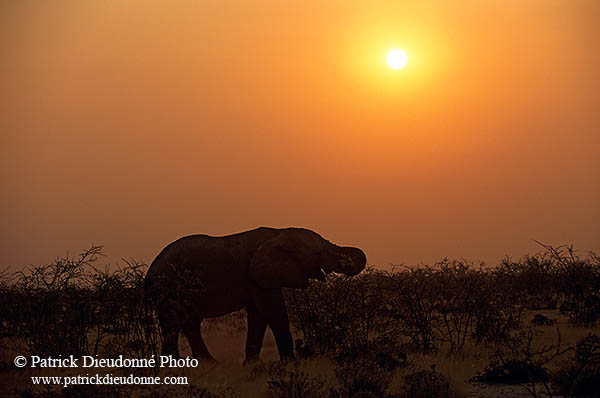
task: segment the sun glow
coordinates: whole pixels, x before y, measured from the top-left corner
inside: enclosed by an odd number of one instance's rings
[[[388,65],[393,69],[401,69],[405,67],[408,58],[405,52],[398,48],[390,50],[387,54],[386,59]]]

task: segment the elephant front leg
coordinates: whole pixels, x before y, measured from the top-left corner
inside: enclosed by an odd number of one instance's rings
[[[244,364],[248,364],[259,359],[260,351],[261,351],[267,324],[266,318],[259,313],[254,304],[249,304],[246,308],[248,320],[248,326],[246,346]]]
[[[257,308],[260,313],[266,320],[274,335],[281,360],[294,359],[293,346],[293,341],[289,325],[289,321],[281,289],[269,289],[267,290],[261,290],[256,294],[255,303]]]
[[[287,320],[287,313],[285,322],[279,322],[279,320],[275,320],[269,323],[274,335],[280,356],[281,361],[292,359],[296,359],[293,352],[293,341],[288,321]]]

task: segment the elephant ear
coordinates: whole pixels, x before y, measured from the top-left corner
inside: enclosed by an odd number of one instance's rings
[[[308,277],[316,277],[320,279],[318,275],[311,275],[315,273],[313,269],[318,264],[306,264],[310,262],[310,256],[309,251],[304,242],[296,237],[295,234],[285,231],[277,236],[263,243],[256,251],[251,260],[249,271],[250,278],[256,282],[262,288],[279,288],[283,287],[300,288],[308,288]]]

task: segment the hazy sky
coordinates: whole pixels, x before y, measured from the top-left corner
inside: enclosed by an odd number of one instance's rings
[[[195,1],[105,0],[41,1],[9,0],[0,2],[0,93],[1,238],[0,267],[48,262],[68,251],[76,253],[94,243],[105,245],[110,260],[128,256],[149,262],[166,243],[190,233],[227,234],[260,226],[305,226],[334,241],[363,247],[371,264],[432,262],[443,257],[477,259],[495,263],[505,255],[518,256],[540,250],[531,238],[553,245],[572,243],[581,250],[600,250],[600,2],[596,0],[432,1]],[[395,71],[385,65],[385,54],[396,46],[408,53],[408,67]]]

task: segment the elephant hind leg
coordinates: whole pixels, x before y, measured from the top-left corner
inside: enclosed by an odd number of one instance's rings
[[[198,359],[209,362],[216,362],[216,361],[209,352],[203,340],[201,333],[201,325],[202,319],[190,319],[184,324],[183,328],[183,332],[191,348],[193,356]]]
[[[166,333],[163,330],[163,339],[162,356],[171,356],[175,358],[179,358],[178,345],[178,335],[179,335],[178,331],[174,332]]]
[[[162,350],[161,354],[166,356],[170,355],[175,358],[179,358],[178,343],[179,332],[181,328],[176,316],[167,305],[167,309],[158,308],[158,313],[159,323],[163,339]]]
[[[272,289],[268,291],[264,290],[256,293],[254,297],[254,302],[257,310],[266,321],[271,329],[274,335],[279,353],[282,360],[294,359],[293,345],[293,341],[289,325],[289,321],[281,289]]]

